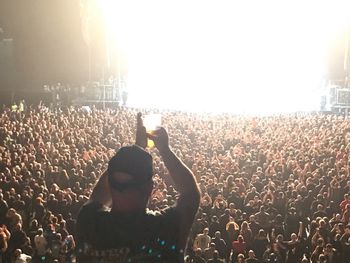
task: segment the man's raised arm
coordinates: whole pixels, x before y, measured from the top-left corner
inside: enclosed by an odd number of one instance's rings
[[[95,186],[88,202],[89,203],[93,202],[102,205],[106,207],[110,207],[112,202],[111,194],[110,193],[108,180],[108,176],[107,169],[101,176]],[[147,143],[147,136],[145,128],[142,122],[141,113],[137,113],[136,134],[136,140],[135,144],[143,148],[143,149],[146,147]]]
[[[198,208],[200,199],[200,192],[194,176],[192,172],[175,154],[169,147],[166,148],[159,151],[164,163],[170,174],[174,182],[176,188],[182,198],[187,198],[191,199],[190,203],[196,207],[196,210]]]
[[[199,205],[200,197],[200,192],[194,176],[190,169],[180,160],[170,148],[168,135],[165,129],[161,127],[160,129],[148,135],[154,142],[163,160],[165,165],[174,181],[176,189],[180,193],[180,197],[185,198],[190,198],[189,203],[197,209]]]
[[[106,207],[110,207],[112,202],[111,195],[109,189],[108,179],[108,175],[107,171],[104,171],[103,173],[96,184],[90,197],[89,202],[93,202],[97,203]]]
[[[181,224],[183,227],[183,235],[179,234],[185,237],[188,233],[194,219],[196,213],[199,206],[200,198],[200,191],[197,184],[194,176],[190,169],[176,156],[169,146],[169,140],[167,132],[164,128],[160,128],[151,134],[148,134],[149,138],[153,140],[163,160],[165,165],[169,172],[174,182],[176,190],[180,193],[176,208],[179,212],[181,217]],[[181,241],[186,242],[186,239]]]

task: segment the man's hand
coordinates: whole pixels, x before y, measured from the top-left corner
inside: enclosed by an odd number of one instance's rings
[[[148,138],[154,141],[156,147],[159,151],[161,154],[165,151],[169,150],[169,137],[167,131],[162,127],[159,128],[151,133],[147,133]]]
[[[137,115],[137,119],[136,136],[136,140],[135,144],[139,146],[144,149],[146,148],[147,144],[147,136],[146,129],[143,125],[142,114],[139,112]]]

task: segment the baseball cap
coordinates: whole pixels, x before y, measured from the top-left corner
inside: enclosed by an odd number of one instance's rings
[[[153,165],[152,156],[147,152],[140,147],[136,145],[122,147],[111,159],[110,159],[107,170],[109,178],[109,185],[116,190],[121,191],[125,190],[129,188],[134,188],[143,185],[151,180],[153,173]],[[129,176],[120,177],[114,176],[115,172],[124,173]]]

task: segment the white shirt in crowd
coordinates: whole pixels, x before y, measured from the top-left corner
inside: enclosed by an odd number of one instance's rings
[[[45,255],[47,250],[47,243],[46,238],[42,235],[36,235],[34,239],[34,241],[37,252],[38,255],[41,256]]]
[[[23,253],[21,253],[16,259],[14,263],[31,263],[32,261],[32,260],[31,256],[27,255]]]

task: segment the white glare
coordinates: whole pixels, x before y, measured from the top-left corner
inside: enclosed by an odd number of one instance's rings
[[[128,59],[129,74],[128,78],[129,102],[130,106],[154,107],[196,111],[224,111],[240,113],[262,113],[287,112],[301,110],[310,110],[319,108],[319,90],[324,72],[325,59],[330,43],[346,26],[348,22],[350,6],[346,1],[190,1],[126,1],[104,0],[102,4],[110,37],[116,40],[119,46]]]

